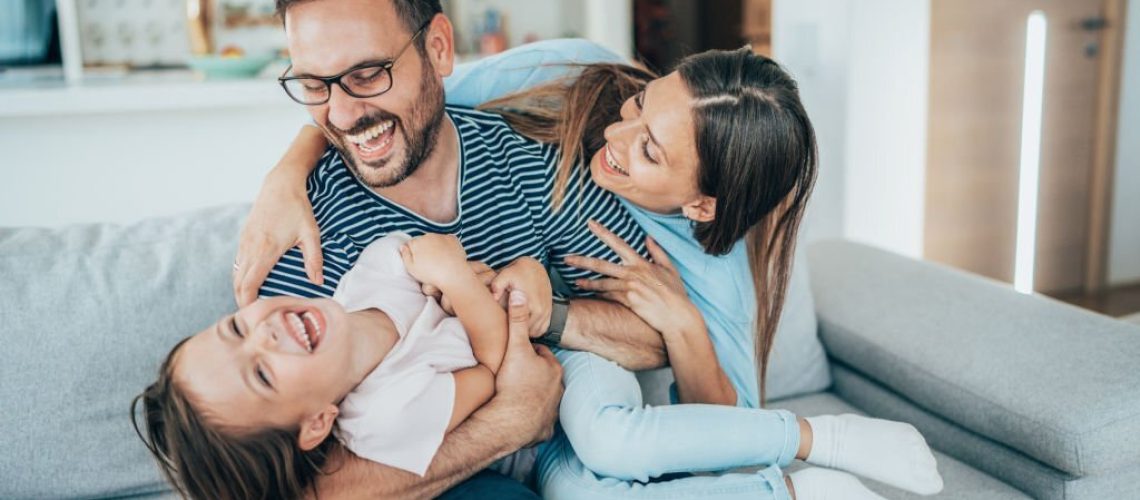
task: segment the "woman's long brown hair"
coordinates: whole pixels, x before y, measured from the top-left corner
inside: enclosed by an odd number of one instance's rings
[[[745,238],[756,295],[755,357],[758,365],[761,406],[766,398],[766,372],[790,277],[798,229],[817,173],[817,147],[813,128],[799,99],[797,84],[777,63],[746,48],[733,51],[710,51],[685,58],[676,68],[691,94],[698,159],[698,187],[702,193],[716,199],[715,220],[694,224],[694,236],[709,255],[727,254],[740,239]],[[589,172],[583,165],[605,144],[603,133],[607,125],[620,121],[621,104],[642,90],[656,75],[642,68],[618,64],[583,65],[577,77],[550,83],[486,103],[479,108],[501,114],[517,131],[537,141],[560,145],[560,156],[556,172],[553,199],[555,210],[560,208],[573,171],[578,170],[581,182]]]

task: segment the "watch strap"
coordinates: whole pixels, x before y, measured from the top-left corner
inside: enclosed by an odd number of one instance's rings
[[[559,346],[566,322],[568,314],[569,302],[566,298],[555,296],[552,299],[551,321],[548,331],[534,341],[551,347],[555,347]]]

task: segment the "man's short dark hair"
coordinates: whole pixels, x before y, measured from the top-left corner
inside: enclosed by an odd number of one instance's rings
[[[379,1],[391,1],[398,16],[409,34],[413,34],[427,23],[437,14],[442,13],[441,0],[375,0]],[[276,12],[284,24],[286,12],[288,8],[300,3],[319,0],[276,0]],[[425,37],[419,37],[415,44],[421,53],[425,46]]]

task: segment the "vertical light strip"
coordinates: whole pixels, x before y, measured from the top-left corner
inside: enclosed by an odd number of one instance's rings
[[[1032,293],[1034,280],[1037,213],[1041,144],[1043,92],[1045,68],[1046,30],[1047,26],[1045,14],[1039,10],[1035,10],[1028,16],[1026,43],[1019,176],[1017,227],[1014,284],[1016,290],[1023,293]]]

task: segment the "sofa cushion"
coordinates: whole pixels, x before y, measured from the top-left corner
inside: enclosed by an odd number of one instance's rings
[[[899,500],[939,499],[968,500],[1019,500],[1032,498],[1007,484],[935,449],[934,454],[938,465],[938,469],[944,480],[945,488],[940,494],[933,496],[921,496],[894,488],[874,481],[862,480],[869,488],[887,498]],[[776,402],[771,405],[773,408],[786,409],[800,416],[813,416],[827,414],[864,413],[847,401],[830,392],[798,397]],[[802,463],[795,463],[788,469],[791,473],[802,467]]]
[[[975,433],[1005,445],[1061,471],[1078,476],[1107,474],[1140,464],[1140,361],[1140,328],[1037,295],[1019,294],[1007,285],[928,262],[921,262],[850,242],[822,242],[808,249],[813,270],[812,284],[824,345],[831,356],[926,410]]]
[[[873,416],[912,423],[922,432],[931,446],[946,454],[970,464],[981,471],[1000,479],[1040,500],[1087,500],[1113,498],[1140,498],[1140,468],[1126,465],[1117,470],[1087,475],[1082,477],[1063,472],[999,443],[981,436],[917,407],[911,402],[841,363],[832,364],[834,385],[831,391]]]
[[[88,225],[57,229],[0,229],[0,364],[0,400],[6,401],[0,424],[5,449],[0,458],[0,498],[94,497],[138,495],[168,490],[155,464],[133,429],[129,417],[130,400],[154,380],[160,362],[177,340],[195,332],[235,307],[230,286],[230,269],[240,224],[249,207],[244,205],[204,210],[177,217],[154,219],[130,226]]]

